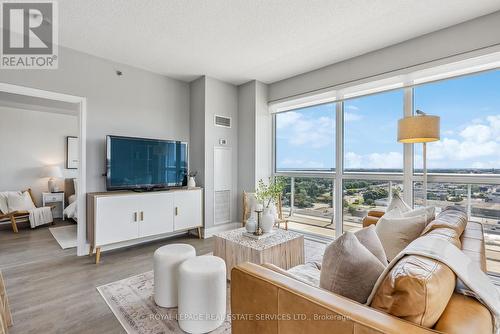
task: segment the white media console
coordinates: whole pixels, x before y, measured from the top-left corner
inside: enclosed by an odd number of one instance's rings
[[[188,189],[181,188],[172,190],[139,193],[131,191],[104,192],[87,194],[87,238],[90,243],[90,255],[96,250],[96,263],[99,263],[101,246],[134,240],[140,242],[142,238],[164,235],[167,237],[169,233],[192,230],[196,228],[201,239],[201,228],[203,224],[203,209],[202,202],[203,192],[201,188]]]

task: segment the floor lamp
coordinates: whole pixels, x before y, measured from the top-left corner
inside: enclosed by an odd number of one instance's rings
[[[425,207],[427,204],[427,152],[426,143],[440,140],[440,120],[439,116],[434,116],[428,115],[418,109],[415,116],[406,117],[398,121],[398,142],[405,143],[423,143],[423,181],[424,203]]]

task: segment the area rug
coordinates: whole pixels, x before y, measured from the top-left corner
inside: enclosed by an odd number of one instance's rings
[[[49,229],[50,232],[61,247],[63,249],[73,248],[77,246],[77,224],[72,225],[50,228]]]
[[[184,333],[179,327],[176,317],[177,315],[177,308],[163,308],[156,305],[153,298],[153,271],[144,273],[127,278],[101,286],[97,287],[97,289],[111,310],[128,334],[151,334]],[[305,257],[306,261],[320,261],[326,244],[306,239],[305,240]],[[231,333],[231,328],[230,317],[227,316],[225,322],[217,329],[211,333],[217,334],[224,333]],[[227,299],[227,313],[230,314],[230,291],[228,282]]]
[[[121,324],[128,334],[155,334],[178,333],[185,333],[179,327],[177,320],[177,308],[165,308],[157,306],[153,298],[153,270],[145,273],[134,276],[99,287],[97,289]],[[227,316],[225,322],[217,329],[211,333],[217,334],[224,333],[231,333],[230,319]],[[229,286],[228,284],[227,299],[227,311],[229,314],[230,306]]]

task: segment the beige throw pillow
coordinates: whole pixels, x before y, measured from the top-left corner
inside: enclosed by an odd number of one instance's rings
[[[426,216],[425,214],[411,217],[394,217],[390,215],[385,215],[381,217],[376,225],[376,232],[383,246],[389,262],[401,251],[413,241],[420,236],[427,224]]]
[[[361,303],[365,303],[371,292],[378,278],[384,270],[385,267],[377,257],[370,252],[358,239],[352,232],[346,232],[334,241],[325,249],[320,276],[320,287]]]
[[[387,257],[382,244],[378,236],[374,225],[370,225],[370,226],[362,229],[354,233],[359,242],[364,246],[385,266],[389,263],[387,261]]]
[[[389,212],[395,209],[400,209],[398,210],[402,213],[407,212],[412,210],[412,207],[404,202],[398,194],[394,194],[385,212]]]

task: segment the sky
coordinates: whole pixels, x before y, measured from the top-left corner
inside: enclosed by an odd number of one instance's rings
[[[441,141],[428,143],[428,168],[500,168],[500,70],[496,70],[414,87],[414,99],[415,109],[419,109],[429,114],[441,116]],[[403,145],[397,142],[397,122],[403,115],[403,90],[398,90],[344,101],[344,164],[346,169],[403,169]],[[276,115],[276,163],[278,169],[335,169],[335,104],[331,103],[287,112]],[[421,168],[422,161],[420,144],[415,144],[415,168]]]

